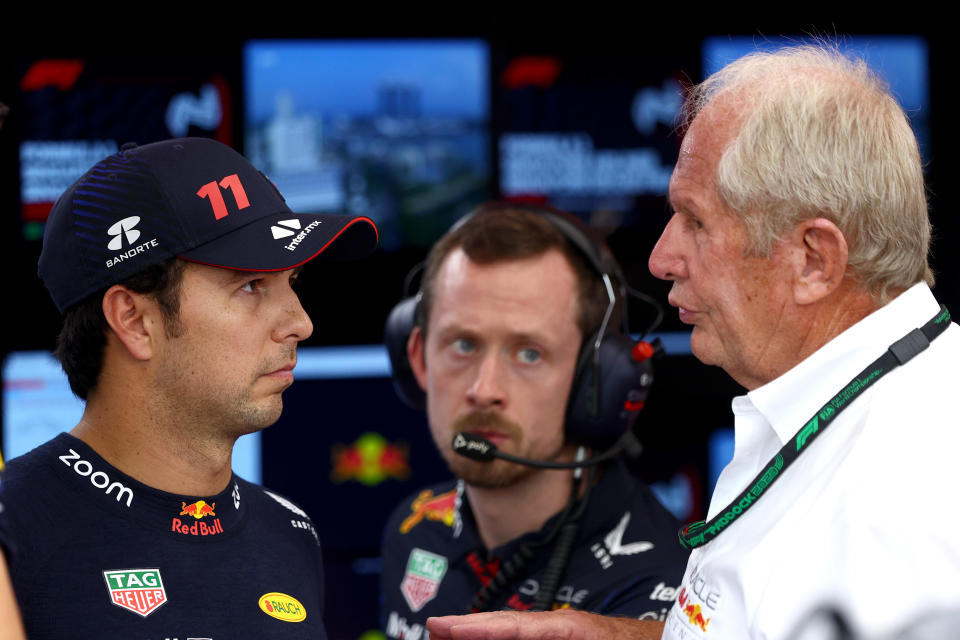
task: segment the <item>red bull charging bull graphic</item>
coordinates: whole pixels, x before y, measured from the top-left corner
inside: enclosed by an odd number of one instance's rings
[[[401,524],[399,531],[405,535],[424,519],[441,522],[450,527],[454,526],[457,516],[457,489],[435,496],[432,490],[427,489],[421,492],[411,505],[411,513]]]
[[[700,604],[696,604],[689,602],[689,596],[686,591],[686,588],[683,588],[678,596],[678,602],[682,611],[686,616],[691,625],[698,627],[701,631],[706,632],[711,618],[706,618],[703,614]]]
[[[390,444],[382,435],[372,432],[362,434],[352,445],[335,445],[331,452],[332,471],[331,478],[335,483],[354,481],[370,486],[378,485],[388,479],[406,480],[409,476],[408,447],[405,443]]]
[[[189,505],[182,501],[182,509],[179,515],[189,515],[198,520],[208,515],[216,515],[214,511],[216,503],[208,504],[201,500]]]

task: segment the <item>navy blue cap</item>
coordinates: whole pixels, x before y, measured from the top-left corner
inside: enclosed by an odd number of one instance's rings
[[[241,155],[224,144],[205,138],[184,138],[124,149],[96,164],[60,196],[47,221],[38,271],[61,313],[87,297],[152,266],[175,256],[186,260],[235,270],[276,271],[294,268],[318,256],[339,261],[367,256],[377,245],[378,229],[369,218],[321,214],[293,214],[274,185]]]

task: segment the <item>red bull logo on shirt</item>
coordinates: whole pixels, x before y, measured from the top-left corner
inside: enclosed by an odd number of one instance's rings
[[[180,517],[173,517],[171,531],[187,535],[201,536],[216,535],[224,532],[220,518],[215,518],[209,522],[194,522],[191,526],[188,519],[185,523]],[[198,521],[208,516],[217,516],[214,510],[216,503],[207,504],[203,499],[189,505],[183,501],[179,515],[192,517]]]
[[[694,605],[688,605],[684,610],[684,612],[687,616],[690,623],[699,627],[702,631],[706,632],[710,619],[708,618],[704,618],[699,604]]]
[[[399,529],[402,534],[406,534],[424,519],[442,522],[450,527],[454,526],[457,516],[457,498],[458,491],[454,490],[435,496],[432,490],[427,489],[421,492],[411,505],[411,513],[401,524]]]
[[[180,515],[189,515],[199,520],[208,515],[212,516],[216,515],[214,511],[216,503],[208,504],[203,501],[201,500],[189,505],[183,501]]]
[[[332,464],[331,479],[336,483],[355,481],[371,486],[375,486],[391,478],[403,480],[409,477],[408,446],[404,443],[391,444],[380,434],[370,432],[362,434],[352,445],[335,445],[331,452],[331,460]]]
[[[699,604],[690,603],[690,598],[685,588],[683,588],[678,596],[677,601],[682,611],[686,616],[690,624],[698,627],[701,631],[706,632],[710,619],[705,617]]]

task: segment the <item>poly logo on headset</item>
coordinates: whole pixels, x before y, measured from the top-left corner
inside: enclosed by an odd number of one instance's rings
[[[107,248],[113,251],[119,251],[124,245],[124,238],[128,246],[133,245],[139,238],[141,234],[139,230],[135,229],[136,225],[140,223],[140,217],[136,216],[130,216],[119,221],[108,228],[107,232],[110,236],[114,236],[108,243]]]

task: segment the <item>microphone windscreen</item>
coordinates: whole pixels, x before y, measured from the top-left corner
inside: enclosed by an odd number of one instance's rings
[[[453,438],[452,445],[454,452],[469,458],[480,461],[489,461],[495,459],[496,447],[490,441],[482,437],[467,433],[458,433]]]

